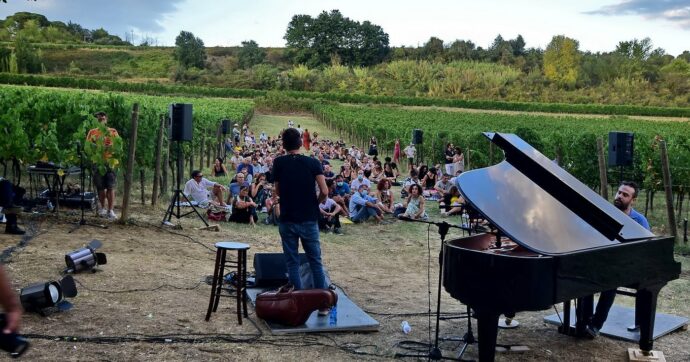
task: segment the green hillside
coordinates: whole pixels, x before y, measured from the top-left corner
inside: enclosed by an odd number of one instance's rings
[[[73,23],[51,22],[40,14],[17,13],[0,22],[0,73],[41,73],[47,75],[104,79],[124,82],[153,83],[245,89],[334,93],[380,97],[405,97],[518,102],[604,104],[668,107],[690,107],[690,50],[676,57],[654,46],[650,38],[621,41],[612,52],[594,53],[578,50],[578,40],[556,35],[546,49],[526,48],[524,38],[504,39],[499,35],[489,47],[483,48],[465,40],[446,41],[433,37],[420,47],[388,47],[386,39],[379,55],[386,55],[363,65],[359,57],[347,57],[346,45],[336,45],[329,49],[318,49],[315,45],[304,47],[298,44],[312,43],[319,34],[303,35],[299,40],[289,41],[286,48],[263,48],[253,41],[247,41],[236,47],[204,47],[203,40],[183,31],[188,38],[177,47],[151,47],[148,39],[136,46],[109,34],[105,29],[90,30]],[[322,21],[327,33],[334,12],[321,14],[314,21]],[[184,53],[196,58],[194,63],[180,56]]]

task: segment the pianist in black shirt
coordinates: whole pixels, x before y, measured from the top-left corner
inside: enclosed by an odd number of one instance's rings
[[[651,229],[646,217],[632,208],[638,194],[639,188],[636,183],[629,181],[623,181],[619,187],[614,200],[614,205],[642,226],[651,231]],[[616,289],[605,291],[600,293],[600,297],[597,304],[595,313],[586,329],[587,334],[592,338],[596,337],[605,322],[616,295]]]

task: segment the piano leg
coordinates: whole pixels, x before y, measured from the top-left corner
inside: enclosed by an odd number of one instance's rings
[[[475,309],[476,317],[477,315],[478,333],[479,355],[479,362],[489,362],[494,361],[498,327],[498,321],[500,314],[494,311],[479,311]]]
[[[594,310],[593,306],[594,302],[594,295],[590,295],[585,297],[579,298],[577,299],[576,314],[576,319],[575,336],[580,337],[585,336],[585,329],[587,325],[591,320],[593,315]]]
[[[654,327],[658,293],[664,285],[654,285],[656,286],[646,287],[637,291],[636,306],[636,310],[635,314],[640,327],[640,333],[639,346],[642,351],[651,351],[653,348],[653,331]]]

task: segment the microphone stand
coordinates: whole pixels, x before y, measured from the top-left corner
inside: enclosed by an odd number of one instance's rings
[[[444,357],[439,347],[439,328],[440,316],[441,298],[442,282],[444,263],[444,258],[445,238],[450,228],[455,228],[465,230],[471,232],[471,228],[452,225],[445,221],[441,222],[433,222],[402,217],[401,220],[407,221],[418,222],[437,226],[439,235],[441,239],[441,246],[439,258],[439,273],[437,291],[436,322],[435,325],[435,338],[433,347],[429,351],[427,357],[431,360],[439,360],[443,359],[456,360],[461,360],[462,354],[457,359],[453,358]],[[463,354],[468,343],[474,343],[474,338],[470,331],[463,339],[466,343],[463,349]],[[468,307],[467,317],[470,318],[469,309]],[[415,356],[419,358],[424,356]]]
[[[84,163],[83,150],[80,146],[80,143],[76,143],[77,151],[80,161],[80,195],[81,193],[80,202],[81,216],[79,221],[75,225],[68,233],[72,233],[79,228],[84,225],[107,229],[107,226],[102,224],[97,224],[87,223],[84,218],[85,200],[85,174]]]

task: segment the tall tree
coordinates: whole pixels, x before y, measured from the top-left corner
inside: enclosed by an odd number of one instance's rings
[[[449,47],[446,52],[448,60],[476,60],[477,58],[476,46],[472,41],[456,40]]]
[[[442,60],[444,53],[444,45],[443,41],[439,38],[432,36],[424,45],[421,51],[421,57],[428,60],[432,61],[438,59]]]
[[[19,73],[37,73],[41,71],[41,60],[38,51],[33,47],[29,41],[25,39],[23,35],[20,34],[16,36],[14,43],[14,51],[16,62],[16,68]]]
[[[544,74],[547,79],[562,87],[570,87],[574,86],[577,80],[580,67],[580,63],[581,55],[579,51],[579,43],[576,39],[569,38],[563,35],[553,36],[552,41],[548,44],[544,54]]]
[[[175,43],[176,47],[175,52],[175,58],[183,68],[195,67],[201,69],[205,68],[206,54],[203,41],[199,38],[194,36],[191,32],[181,31],[177,37]]]
[[[338,10],[334,10],[329,13],[325,11],[315,18],[308,15],[295,15],[290,22],[284,37],[287,43],[288,52],[294,63],[305,64],[312,68],[328,64],[332,62],[340,62],[350,65],[363,66],[376,64],[384,60],[390,51],[387,34],[379,26],[366,21],[362,24],[345,17]]]
[[[238,62],[240,67],[244,69],[250,68],[255,65],[260,64],[263,62],[266,56],[266,51],[259,47],[258,43],[253,40],[245,41],[241,43],[242,45],[238,53]]]

